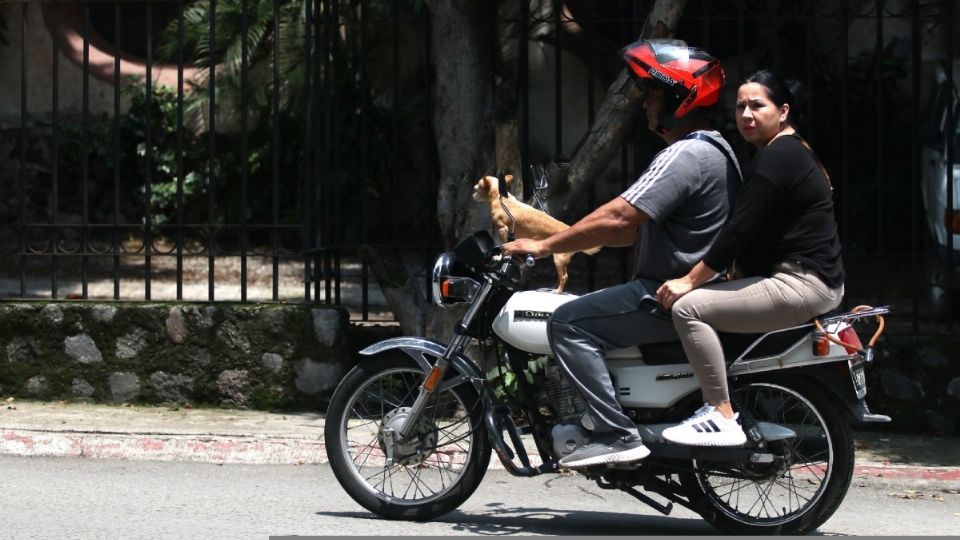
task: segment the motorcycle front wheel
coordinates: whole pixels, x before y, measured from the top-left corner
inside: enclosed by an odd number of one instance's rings
[[[491,450],[482,421],[482,405],[474,389],[468,384],[462,384],[431,394],[417,422],[414,434],[406,441],[394,441],[390,432],[398,433],[407,420],[406,416],[418,395],[426,372],[408,357],[388,355],[364,361],[347,374],[333,395],[328,409],[325,428],[325,445],[332,469],[341,486],[361,506],[381,516],[392,519],[428,520],[447,513],[462,504],[474,491],[484,476],[489,462]]]
[[[769,379],[750,382],[735,390],[734,394],[742,406],[746,407],[756,420],[775,423],[788,428],[797,434],[794,438],[769,443],[771,452],[776,456],[773,463],[735,465],[713,462],[693,461],[693,474],[683,475],[682,480],[691,501],[695,501],[702,516],[713,525],[723,531],[740,534],[806,534],[823,524],[839,507],[851,482],[854,466],[854,448],[851,428],[837,409],[843,405],[830,401],[821,388],[798,380]]]

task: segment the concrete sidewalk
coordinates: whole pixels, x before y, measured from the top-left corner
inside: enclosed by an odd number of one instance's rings
[[[9,400],[0,404],[0,455],[96,458],[255,464],[319,464],[327,461],[323,439],[324,418],[321,414],[299,413],[271,413],[259,411],[215,409],[199,409],[36,402]],[[856,474],[896,479],[919,479],[953,482],[960,488],[960,439],[952,437],[915,436],[873,432],[856,432]],[[491,467],[502,468],[495,456],[491,461]]]

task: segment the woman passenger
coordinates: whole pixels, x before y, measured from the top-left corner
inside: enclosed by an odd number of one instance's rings
[[[746,436],[731,405],[726,378],[726,363],[717,332],[760,333],[802,324],[839,306],[844,293],[844,272],[828,174],[808,144],[798,135],[791,110],[797,103],[787,83],[779,75],[764,69],[749,76],[738,90],[736,105],[737,128],[745,140],[759,148],[739,193],[733,214],[706,255],[686,276],[666,282],[657,291],[658,299],[666,309],[672,308],[672,317],[686,354],[700,382],[705,404],[691,418],[662,432],[665,440],[680,444],[703,446],[737,446],[746,443]],[[734,262],[742,278],[704,285],[720,272],[731,267]]]

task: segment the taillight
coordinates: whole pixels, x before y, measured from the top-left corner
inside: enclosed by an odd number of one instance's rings
[[[944,223],[947,231],[953,234],[960,234],[960,210],[955,210],[945,209],[944,214]]]
[[[854,354],[863,349],[861,341],[852,326],[847,326],[841,330],[838,335],[839,340],[851,346],[844,346],[848,354]]]

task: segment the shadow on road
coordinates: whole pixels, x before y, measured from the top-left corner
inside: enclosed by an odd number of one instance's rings
[[[546,508],[508,507],[499,502],[486,505],[488,510],[479,513],[456,510],[433,521],[452,525],[453,531],[478,535],[497,536],[521,534],[613,536],[620,535],[689,535],[718,534],[717,530],[699,519],[666,517],[608,512],[584,511],[569,511]],[[346,518],[369,519],[381,519],[373,514],[362,512],[317,512],[318,515]]]

